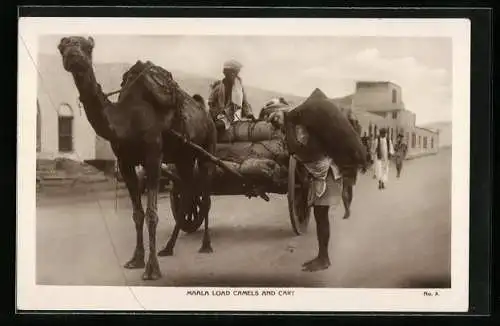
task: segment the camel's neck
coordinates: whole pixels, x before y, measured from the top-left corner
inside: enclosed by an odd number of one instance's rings
[[[112,139],[114,134],[104,113],[104,109],[108,106],[114,105],[107,98],[102,91],[101,86],[97,83],[93,69],[90,69],[84,73],[73,73],[73,76],[75,83],[80,95],[80,100],[84,107],[88,121],[98,135],[108,140]]]

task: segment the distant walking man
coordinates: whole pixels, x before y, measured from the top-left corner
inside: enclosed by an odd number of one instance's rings
[[[397,178],[400,178],[401,171],[403,166],[403,162],[406,157],[407,153],[408,146],[407,145],[403,140],[404,138],[402,134],[399,134],[397,140],[397,141],[394,147],[395,153],[395,162],[397,174]]]
[[[218,131],[222,131],[227,130],[234,121],[239,118],[238,112],[241,118],[255,120],[250,104],[248,103],[241,79],[239,73],[242,67],[241,63],[235,60],[230,60],[224,63],[223,72],[225,77],[221,80],[217,81],[211,85],[211,90],[208,102],[209,106],[209,111],[215,122]]]
[[[376,168],[375,164],[376,158],[376,146],[377,142],[378,134],[371,134],[369,137],[370,141],[369,142],[369,153],[370,157],[371,167],[372,178],[375,179],[376,179]]]
[[[375,169],[376,175],[378,182],[378,189],[385,189],[385,186],[388,181],[389,167],[389,161],[394,152],[394,150],[391,139],[386,136],[386,128],[381,128],[379,137],[376,140],[375,155],[376,153],[375,162]]]

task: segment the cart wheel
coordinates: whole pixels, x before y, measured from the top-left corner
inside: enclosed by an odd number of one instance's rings
[[[306,234],[311,214],[311,208],[307,206],[307,198],[308,192],[307,185],[302,180],[300,172],[305,172],[292,155],[289,160],[288,181],[288,200],[289,214],[293,230],[297,235]]]
[[[181,210],[181,204],[182,194],[178,187],[174,185],[170,194],[170,201],[171,205],[172,213],[176,222],[179,226],[181,230],[187,233],[192,233],[198,230],[208,213],[209,207],[207,197],[198,196],[194,196],[192,204],[190,208],[187,212],[183,213]]]

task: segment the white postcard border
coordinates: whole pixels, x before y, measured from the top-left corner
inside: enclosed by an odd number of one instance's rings
[[[378,311],[439,312],[466,311],[468,307],[469,233],[469,162],[470,140],[469,130],[470,76],[470,21],[463,19],[314,19],[292,18],[268,19],[250,18],[58,18],[20,17],[19,22],[18,57],[18,116],[17,227],[17,308],[24,310],[158,310],[181,311],[185,310],[254,311]],[[38,36],[47,34],[91,35],[95,34],[148,35],[222,35],[321,35],[344,36],[421,36],[451,37],[453,41],[452,191],[452,272],[451,289],[424,289],[431,292],[437,291],[440,296],[425,296],[422,289],[330,289],[292,288],[294,296],[238,296],[222,297],[185,296],[187,288],[177,287],[45,286],[35,285],[36,247],[36,150],[36,118],[37,72],[32,60],[37,61]],[[284,290],[276,287],[275,291]]]

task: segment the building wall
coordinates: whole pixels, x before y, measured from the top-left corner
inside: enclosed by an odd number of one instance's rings
[[[377,135],[381,128],[387,128],[389,137],[395,142],[399,133],[403,134],[405,142],[408,144],[408,158],[411,158],[423,155],[437,153],[439,146],[439,134],[431,130],[415,126],[416,118],[415,113],[405,109],[401,90],[399,86],[388,82],[358,82],[356,85],[356,91],[352,96],[352,108],[362,128],[362,135]]]
[[[80,161],[98,159],[114,159],[109,143],[97,137],[95,132],[88,121],[84,109],[79,101],[79,95],[71,74],[64,70],[60,56],[40,55],[38,59],[38,64],[40,72],[38,76],[38,104],[40,113],[39,122],[40,127],[38,140],[40,147],[37,154],[39,158],[46,158],[65,157]],[[94,64],[97,79],[105,92],[110,92],[119,88],[122,75],[128,68],[129,64]],[[73,117],[73,151],[68,153],[59,151],[58,113],[62,105],[67,105],[71,110]],[[110,100],[116,100],[116,96]]]
[[[410,158],[428,154],[434,154],[438,152],[439,148],[439,133],[435,132],[422,128],[417,127],[410,131],[409,139],[405,139],[408,145],[408,157]]]
[[[368,111],[376,112],[380,111],[385,112],[392,110],[399,110],[404,109],[404,104],[402,100],[402,92],[400,86],[387,82],[357,82],[355,92],[353,95],[352,100],[353,107],[361,107],[371,109]]]
[[[37,85],[38,91],[38,104],[40,112],[40,129],[39,133],[40,137],[40,150],[37,157],[44,158],[66,157],[78,160],[82,160],[93,158],[95,154],[95,143],[87,140],[93,138],[95,134],[92,128],[88,122],[84,110],[79,106],[78,94],[71,75],[63,69],[61,61],[57,62],[44,56],[40,56],[38,65],[40,72]],[[69,107],[73,117],[73,151],[69,152],[59,152],[58,121],[59,113],[64,110],[63,106]]]
[[[397,123],[404,128],[411,127],[415,126],[416,120],[416,116],[413,112],[406,110],[402,110],[397,112]]]

